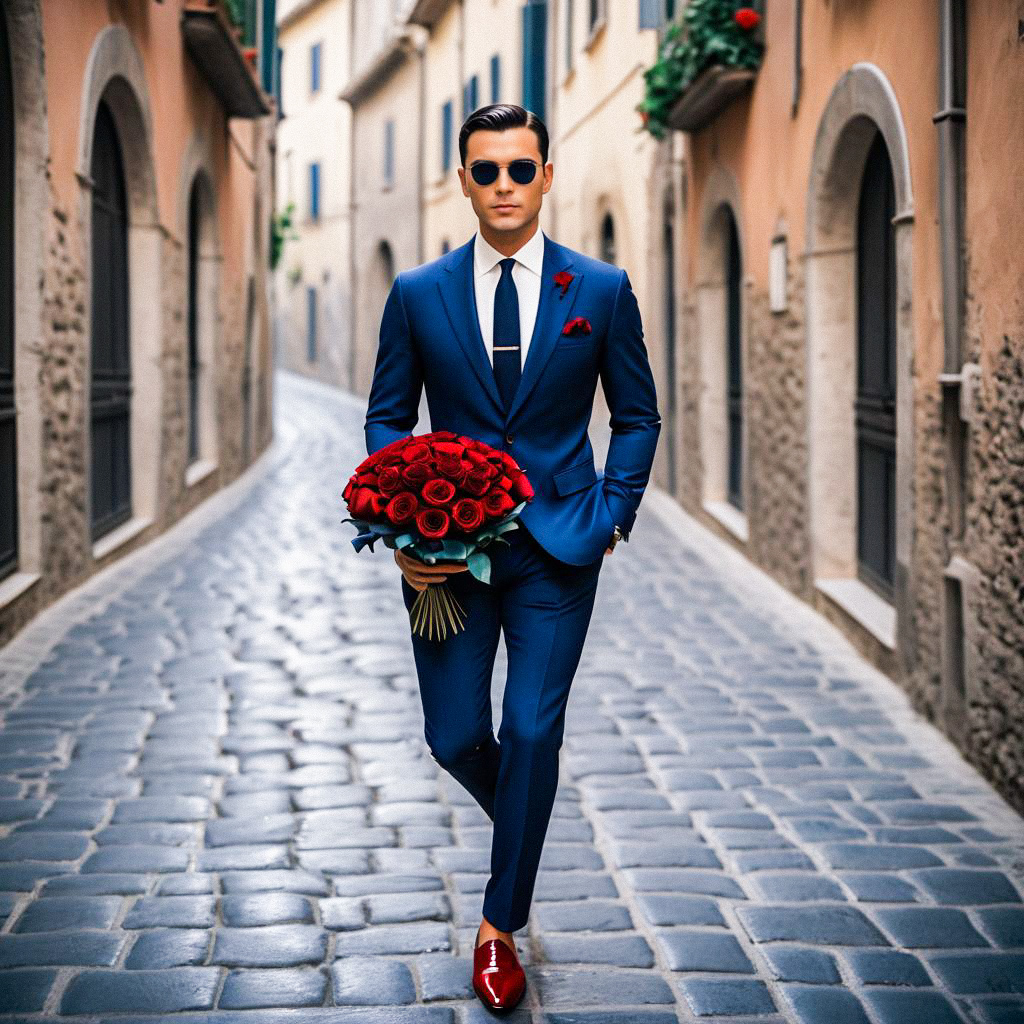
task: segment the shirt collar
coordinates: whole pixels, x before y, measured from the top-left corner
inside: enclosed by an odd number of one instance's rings
[[[539,277],[542,275],[544,248],[544,234],[539,226],[531,238],[512,255],[516,260]],[[486,241],[478,230],[474,237],[474,267],[476,276],[480,276],[489,272],[505,257]]]

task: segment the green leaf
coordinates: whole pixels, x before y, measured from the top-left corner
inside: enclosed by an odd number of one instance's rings
[[[486,584],[490,584],[490,576],[491,564],[489,556],[482,552],[476,552],[468,557],[467,562],[469,570],[475,578]]]

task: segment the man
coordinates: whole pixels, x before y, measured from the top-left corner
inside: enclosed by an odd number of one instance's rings
[[[396,550],[406,608],[427,584],[446,580],[466,613],[465,629],[440,641],[411,635],[429,747],[433,758],[464,786],[493,821],[491,869],[474,950],[474,989],[492,1009],[511,1009],[521,999],[526,983],[511,934],[527,923],[541,852],[556,792],[567,697],[589,625],[602,561],[629,532],[650,474],[661,424],[636,299],[625,271],[557,244],[539,230],[539,212],[553,175],[544,123],[519,105],[493,104],[476,110],[461,127],[459,178],[480,224],[471,240],[432,262],[398,274],[385,304],[365,427],[368,454],[414,431],[422,387],[426,389],[431,430],[449,430],[509,451],[536,491],[505,544],[491,545],[491,583],[483,585],[461,566],[428,566]],[[598,477],[587,432],[598,378],[609,403],[611,437],[603,475]],[[490,697],[493,662],[502,631],[509,659],[498,739],[494,738]]]

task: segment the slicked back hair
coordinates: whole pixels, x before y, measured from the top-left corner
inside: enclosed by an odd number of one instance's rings
[[[462,166],[465,167],[469,136],[472,132],[480,130],[499,131],[517,127],[527,127],[534,131],[537,136],[542,165],[547,163],[549,142],[546,126],[533,112],[517,104],[503,103],[495,103],[478,108],[464,121],[459,134],[459,149]]]

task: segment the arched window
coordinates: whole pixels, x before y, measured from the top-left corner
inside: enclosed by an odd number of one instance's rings
[[[16,568],[18,559],[16,426],[14,376],[14,176],[15,131],[13,101],[13,83],[5,17],[0,9],[0,577],[6,576]]]
[[[743,387],[741,301],[742,279],[742,267],[737,226],[734,215],[728,209],[725,260],[726,339],[726,388],[728,463],[727,470],[727,497],[730,504],[742,511],[744,506],[743,493]]]
[[[612,264],[616,264],[616,253],[614,223],[610,213],[606,213],[602,221],[601,228],[601,237],[600,241],[601,249],[601,259],[606,262]]]
[[[187,388],[188,410],[188,462],[193,463],[200,458],[200,375],[201,371],[199,333],[199,304],[200,200],[199,183],[197,178],[190,189],[188,215],[187,318]]]
[[[896,285],[895,238],[892,220],[895,210],[893,174],[883,135],[877,133],[869,150],[860,187],[857,218],[856,294],[857,306],[857,353],[855,410],[857,497],[857,559],[860,578],[888,598],[892,597],[894,577],[896,506]]]
[[[122,153],[113,116],[105,101],[98,103],[91,158],[92,199],[91,214],[91,528],[94,541],[131,517],[131,388],[129,302],[128,220],[126,188]]]

